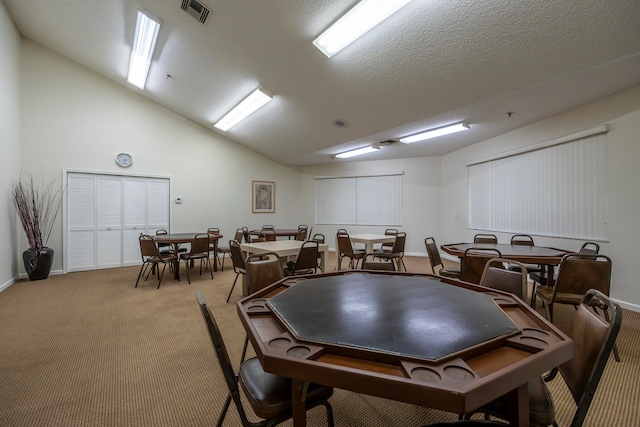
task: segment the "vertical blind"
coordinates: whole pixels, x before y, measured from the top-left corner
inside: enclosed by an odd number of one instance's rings
[[[316,177],[316,199],[315,203],[317,224],[364,225],[402,226],[403,181],[401,173],[385,175],[348,177]]]
[[[607,198],[606,189],[606,132],[596,134],[530,151],[469,165],[469,228],[514,233],[524,233],[545,236],[606,241]]]

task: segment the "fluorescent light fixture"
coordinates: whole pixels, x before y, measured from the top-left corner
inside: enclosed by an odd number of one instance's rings
[[[257,89],[224,116],[224,117],[214,124],[214,127],[219,129],[225,132],[273,99],[264,93],[259,89]]]
[[[400,138],[400,142],[408,144],[428,139],[437,137],[470,129],[470,126],[464,123],[459,123],[455,124],[442,127],[421,132],[417,134],[404,137]]]
[[[338,154],[337,154],[333,157],[340,158],[348,158],[377,151],[377,150],[381,149],[377,146],[373,145],[374,146],[368,146],[353,150],[352,150]]]
[[[412,0],[362,0],[317,38],[312,43],[329,58],[354,41],[375,26],[411,1]]]
[[[140,89],[144,89],[155,45],[159,30],[160,23],[150,18],[138,10],[134,42],[130,60],[128,76],[127,81]]]

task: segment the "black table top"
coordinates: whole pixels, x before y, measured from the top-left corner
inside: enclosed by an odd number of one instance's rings
[[[436,360],[488,341],[513,334],[520,331],[488,295],[441,282],[434,278],[419,276],[365,275],[340,275],[309,279],[268,300],[268,304],[299,339],[322,343],[342,345],[395,354],[409,355],[431,360]]]

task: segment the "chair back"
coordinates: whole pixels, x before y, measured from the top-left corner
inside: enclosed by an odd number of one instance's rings
[[[166,235],[168,234],[167,230],[163,229],[159,229],[157,230],[156,231],[156,235]],[[169,243],[159,243],[157,244],[158,248],[163,248],[169,247],[173,246]]]
[[[472,283],[479,284],[483,274],[486,263],[492,258],[497,257],[502,258],[502,255],[500,251],[496,249],[490,249],[484,248],[472,247],[467,249],[461,263],[461,280]]]
[[[400,232],[396,229],[386,229],[384,233],[385,235],[390,236],[396,236]],[[385,250],[391,250],[393,246],[394,242],[383,242],[381,245],[381,249]]]
[[[492,258],[487,261],[479,285],[512,293],[524,300],[527,293],[527,279],[528,273],[525,265],[517,261],[500,258]],[[517,266],[519,271],[504,268],[506,263],[510,266]]]
[[[474,237],[474,243],[483,243],[496,244],[499,242],[498,241],[497,237],[493,234],[487,234],[479,233],[481,234],[476,234]]]
[[[319,243],[315,241],[305,241],[302,245],[296,259],[295,263],[294,272],[302,270],[304,271],[309,270],[313,270],[314,273],[317,268],[317,260],[319,252]]]
[[[230,397],[232,398],[236,406],[243,424],[244,425],[249,425],[249,421],[243,407],[237,380],[237,376],[233,369],[228,353],[218,326],[213,315],[207,305],[200,291],[196,291],[196,297],[206,326],[212,343],[216,353],[217,358],[228,388]]]
[[[218,228],[214,228],[212,227],[207,229],[207,234],[214,234],[212,235],[220,234],[220,229]]]
[[[272,225],[263,225],[262,228],[263,232],[265,230],[275,230],[275,227]]]
[[[195,236],[191,246],[190,252],[190,256],[194,255],[199,254],[209,253],[210,249],[209,244],[209,234],[200,233]]]
[[[318,242],[320,244],[324,244],[325,242],[325,238],[324,234],[318,233],[316,234],[314,234],[311,240]]]
[[[346,233],[340,233],[340,232],[337,234],[338,248],[340,254],[345,254],[345,253],[349,254],[353,253],[353,249],[351,241],[349,235]]]
[[[264,237],[265,241],[276,241],[276,234],[274,229],[263,229],[260,234],[260,236]]]
[[[404,254],[406,238],[406,233],[404,232],[399,232],[396,236],[391,251],[391,255],[394,256],[403,256]]]
[[[235,233],[234,240],[238,242],[239,242],[242,240],[243,236],[243,232],[242,228],[238,228]]]
[[[139,241],[143,263],[147,258],[154,257],[160,258],[158,247],[150,235],[139,235]]]
[[[392,258],[388,254],[378,253],[374,254],[372,253],[368,253],[364,255],[361,268],[364,270],[374,270],[391,271],[395,271],[395,265]],[[375,258],[380,259],[376,262]]]
[[[558,275],[554,289],[552,301],[555,301],[566,294],[583,295],[590,289],[595,289],[608,296],[610,291],[610,287],[612,263],[611,259],[605,255],[595,254],[568,254],[563,257],[559,268]]]
[[[428,237],[424,239],[428,257],[430,262],[433,274],[437,274],[435,270],[437,266],[443,267],[443,263],[436,243],[433,237]]]
[[[533,239],[530,235],[522,234],[516,234],[511,237],[511,245],[530,246],[535,246]]]
[[[273,252],[264,252],[266,253],[251,254],[245,259],[246,271],[246,277],[248,285],[248,292],[251,294],[272,284],[284,277],[284,273],[282,264],[277,253]]]
[[[620,328],[622,317],[622,311],[619,305],[613,302],[605,295],[597,290],[591,289],[586,292],[575,314],[570,335],[574,342],[574,358],[559,366],[559,370],[565,381],[578,407],[577,408],[571,426],[581,426],[585,418],[613,347]],[[604,311],[603,318],[588,308],[593,305],[596,300],[596,305]]]
[[[305,227],[307,226],[302,227],[302,226],[298,228],[297,237],[296,235],[296,240],[301,241],[305,241],[307,237],[308,228]]]
[[[598,254],[599,252],[599,244],[594,242],[584,242],[579,251],[579,253],[588,254]]]
[[[232,262],[234,270],[237,274],[243,273],[246,271],[245,264],[245,258],[241,249],[239,241],[234,240],[230,240],[229,245]]]

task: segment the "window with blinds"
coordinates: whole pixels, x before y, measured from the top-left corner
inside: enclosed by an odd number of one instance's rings
[[[606,181],[607,125],[595,129],[537,145],[525,151],[468,163],[469,181],[469,228],[512,233],[524,233],[543,236],[606,241],[607,200]]]
[[[371,176],[328,177],[316,177],[315,223],[320,224],[402,226],[403,185],[402,173]]]

